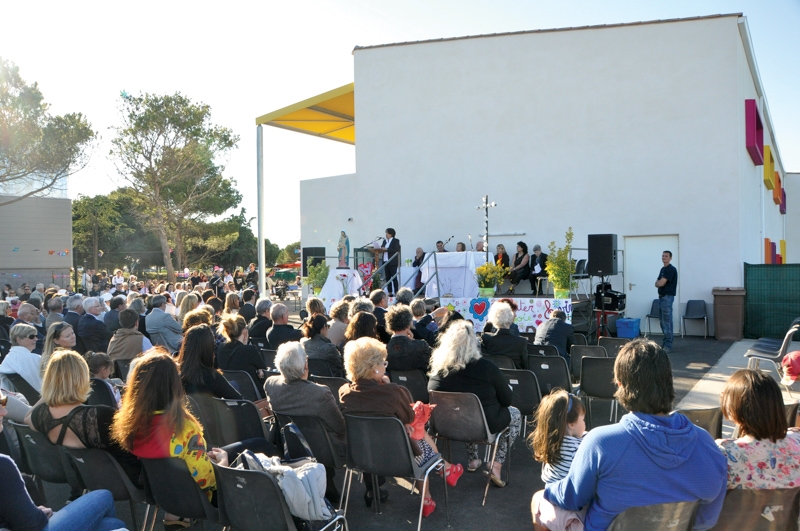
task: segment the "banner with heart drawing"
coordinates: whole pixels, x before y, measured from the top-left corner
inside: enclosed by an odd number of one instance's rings
[[[535,328],[550,317],[552,311],[560,309],[566,313],[568,323],[572,322],[572,301],[564,299],[536,298],[515,298],[518,308],[515,321],[521,332],[535,332]],[[482,298],[440,298],[441,307],[446,307],[452,311],[458,311],[464,318],[472,321],[477,332],[482,331],[486,322],[491,304],[500,298]]]

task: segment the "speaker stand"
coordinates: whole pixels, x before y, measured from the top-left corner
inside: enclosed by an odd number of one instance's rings
[[[599,277],[601,281],[601,306],[600,308],[601,312],[599,318],[594,320],[593,328],[588,332],[588,336],[591,336],[596,333],[597,342],[599,345],[599,338],[604,335],[610,337],[611,335],[610,330],[607,325],[607,319],[605,311],[606,277],[601,275]]]

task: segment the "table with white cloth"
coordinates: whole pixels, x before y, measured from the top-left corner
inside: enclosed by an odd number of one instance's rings
[[[475,276],[475,270],[478,265],[485,263],[485,253],[475,252],[446,252],[437,253],[422,266],[422,282],[425,283],[428,279],[432,279],[426,287],[426,298],[438,297],[448,294],[453,297],[475,297],[478,293],[478,285]],[[438,268],[438,278],[435,278],[435,273]]]
[[[398,271],[399,275],[399,287],[407,287],[412,290],[416,292],[415,285],[415,279],[419,268],[411,266],[401,266]]]
[[[330,269],[328,277],[323,287],[318,296],[324,302],[330,302],[342,299],[345,294],[357,295],[363,283],[362,278],[355,269]]]

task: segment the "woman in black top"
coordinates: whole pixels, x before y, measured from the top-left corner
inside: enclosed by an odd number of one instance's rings
[[[521,241],[517,242],[517,252],[514,257],[513,267],[511,268],[510,277],[511,286],[505,294],[512,294],[516,286],[519,282],[528,278],[530,274],[530,264],[527,244]]]
[[[219,345],[217,349],[217,364],[221,370],[239,370],[247,372],[253,380],[261,398],[266,398],[263,387],[266,380],[266,364],[257,346],[248,344],[249,338],[249,333],[245,319],[239,315],[228,314],[222,318],[218,326],[218,331],[227,341]]]
[[[186,395],[207,394],[217,398],[234,399],[242,399],[241,394],[231,386],[218,369],[215,369],[215,339],[212,329],[206,324],[199,324],[188,329],[184,336],[178,359],[179,371]]]
[[[303,330],[304,338],[300,340],[308,359],[313,359],[324,360],[328,365],[331,372],[331,376],[340,377],[344,377],[344,367],[342,357],[335,345],[327,338],[327,333],[329,328],[328,321],[324,315],[316,314],[303,324]]]
[[[460,320],[452,323],[440,339],[439,347],[433,351],[428,389],[434,391],[474,393],[481,402],[489,429],[493,433],[497,433],[509,426],[508,435],[501,438],[492,470],[483,473],[490,474],[492,482],[499,487],[505,486],[505,482],[501,480],[501,469],[509,447],[520,433],[521,417],[519,410],[511,406],[512,392],[505,377],[497,366],[486,358],[481,357],[476,336],[470,321]],[[469,458],[468,471],[476,471],[481,465],[477,444],[467,443],[467,451]]]

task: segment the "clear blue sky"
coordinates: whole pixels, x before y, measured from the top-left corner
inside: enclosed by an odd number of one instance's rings
[[[535,0],[347,0],[228,2],[142,0],[138,2],[3,2],[0,55],[18,64],[25,79],[38,82],[54,113],[82,111],[101,135],[89,166],[70,180],[69,195],[106,193],[124,184],[107,155],[113,132],[108,128],[117,123],[119,92],[181,93],[211,105],[215,122],[235,130],[242,138],[227,164],[227,175],[235,179],[244,196],[243,205],[251,217],[256,215],[254,117],[353,81],[353,47],[412,40],[537,29],[591,25],[741,12],[746,15],[783,162],[787,171],[800,171],[800,0],[723,1],[681,0],[563,0],[559,2]],[[267,238],[281,246],[299,239],[299,180],[354,172],[354,147],[266,127],[265,173],[270,182],[268,202],[272,211],[267,223]]]

